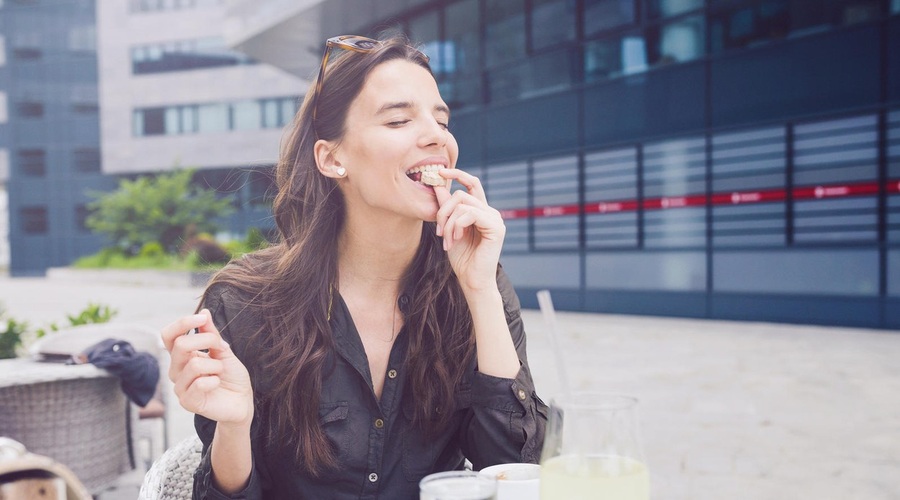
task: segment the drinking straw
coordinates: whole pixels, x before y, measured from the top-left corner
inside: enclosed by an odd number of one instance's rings
[[[571,401],[571,392],[570,381],[567,374],[560,343],[561,339],[561,333],[556,319],[556,315],[549,290],[544,289],[537,292],[537,296],[541,312],[548,327],[551,349],[553,353],[561,387],[564,401]]]

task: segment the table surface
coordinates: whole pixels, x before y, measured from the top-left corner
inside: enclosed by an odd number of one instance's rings
[[[64,380],[114,377],[110,373],[91,364],[67,365],[63,363],[38,361],[31,358],[0,359],[0,387],[8,387]]]

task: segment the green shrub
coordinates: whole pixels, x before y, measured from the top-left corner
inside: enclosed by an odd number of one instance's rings
[[[68,314],[66,315],[69,322],[69,326],[77,326],[89,324],[96,324],[109,322],[114,317],[118,314],[117,310],[105,305],[89,303],[87,307],[75,315]],[[54,322],[50,324],[47,328],[41,328],[36,330],[36,337],[39,338],[44,336],[49,333],[58,331],[61,327]]]
[[[139,256],[145,258],[159,258],[165,255],[165,251],[163,247],[160,243],[155,241],[151,241],[144,244],[140,251]]]
[[[189,236],[189,229],[194,232],[215,232],[216,226],[213,219],[231,214],[233,210],[230,198],[219,198],[214,190],[199,188],[191,183],[193,170],[176,170],[154,176],[141,176],[134,180],[122,179],[116,192],[94,194],[98,199],[88,205],[92,212],[88,217],[86,223],[91,230],[107,235],[115,247],[122,249],[128,255],[137,255],[146,244],[155,243],[160,244],[165,253],[172,254],[177,252],[181,242]]]
[[[16,358],[17,354],[16,351],[22,344],[22,336],[26,333],[28,326],[26,322],[21,322],[12,318],[0,319],[0,359]]]

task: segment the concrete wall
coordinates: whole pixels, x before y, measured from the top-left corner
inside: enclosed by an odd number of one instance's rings
[[[132,75],[131,50],[134,46],[222,36],[225,6],[140,13],[128,12],[128,2],[97,2],[99,76],[100,80],[101,137],[103,172],[118,174],[159,171],[173,168],[176,164],[186,167],[205,168],[239,167],[275,163],[282,129],[269,129],[167,136],[134,137],[133,132],[133,110],[145,107],[228,102],[258,98],[296,96],[305,93],[308,83],[271,66],[258,64],[174,72]]]

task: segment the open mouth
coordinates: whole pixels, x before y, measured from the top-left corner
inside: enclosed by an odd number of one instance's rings
[[[437,164],[415,167],[406,172],[406,175],[413,181],[429,186],[437,186],[444,185],[446,181],[438,173],[441,168],[445,166]]]

